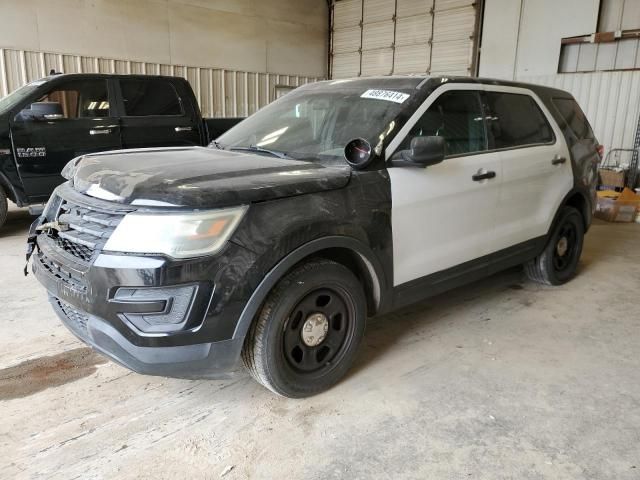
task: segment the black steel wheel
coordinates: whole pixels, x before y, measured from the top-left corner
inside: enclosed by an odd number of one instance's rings
[[[362,286],[353,273],[342,265],[332,261],[320,259],[305,263],[288,274],[273,289],[248,334],[243,352],[244,363],[253,377],[269,389],[283,396],[298,398],[313,395],[329,388],[342,378],[352,363],[363,334],[366,321],[366,303]]]
[[[306,296],[294,307],[285,324],[282,343],[283,353],[291,368],[298,371],[310,373],[330,369],[334,363],[339,361],[349,343],[345,341],[352,332],[353,326],[354,306],[347,293],[325,288],[321,288],[312,291]]]
[[[570,268],[574,259],[574,253],[577,246],[577,230],[576,226],[573,222],[565,221],[560,227],[558,233],[553,256],[553,266],[555,271],[559,273],[563,272]]]
[[[525,271],[529,278],[537,282],[552,285],[560,285],[570,280],[575,274],[582,250],[584,237],[584,222],[580,213],[574,207],[563,207],[553,229],[546,246],[542,253],[534,259],[525,264]]]

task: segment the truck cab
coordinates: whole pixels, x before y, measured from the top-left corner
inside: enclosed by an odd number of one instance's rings
[[[202,146],[209,142],[208,124],[203,121],[193,90],[185,79],[176,77],[137,75],[73,74],[56,74],[25,85],[0,101],[0,227],[3,222],[7,198],[20,206],[26,206],[45,203],[56,187],[64,181],[60,174],[64,166],[75,157],[101,151],[147,147]],[[233,125],[233,119],[224,119],[225,124]]]

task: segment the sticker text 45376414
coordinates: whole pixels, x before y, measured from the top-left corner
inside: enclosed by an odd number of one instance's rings
[[[389,90],[385,90],[369,89],[362,94],[361,98],[377,99],[380,100],[389,101],[397,103],[403,103],[410,95],[405,93],[394,91]]]

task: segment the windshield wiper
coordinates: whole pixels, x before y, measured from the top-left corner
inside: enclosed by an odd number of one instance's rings
[[[218,149],[224,150],[224,147],[220,143],[215,140],[212,140],[209,144],[208,146],[210,147],[213,146]]]
[[[252,152],[265,153],[281,159],[290,159],[290,156],[283,152],[272,150],[267,149],[253,145],[247,147],[231,147],[227,150],[234,151],[247,151]]]

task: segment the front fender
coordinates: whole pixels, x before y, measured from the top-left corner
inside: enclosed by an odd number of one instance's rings
[[[379,308],[380,310],[388,297],[387,293],[389,286],[382,267],[371,249],[362,242],[350,237],[336,235],[319,238],[306,243],[294,250],[277,263],[264,277],[249,299],[242,312],[236,327],[233,338],[238,339],[245,337],[252,322],[269,293],[281,278],[296,264],[324,250],[337,248],[349,250],[359,256],[367,266],[381,294]]]

